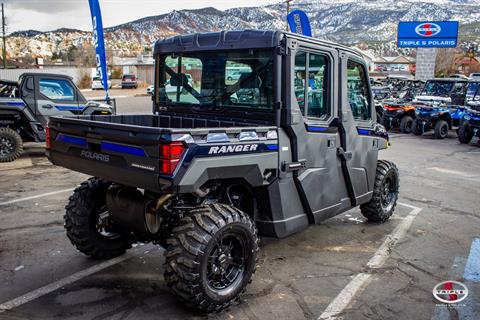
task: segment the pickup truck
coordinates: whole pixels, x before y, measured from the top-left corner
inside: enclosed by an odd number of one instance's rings
[[[377,122],[366,64],[360,55],[348,48],[334,43],[279,31],[244,30],[176,36],[155,43],[156,74],[152,115],[76,116],[50,118],[47,155],[53,164],[94,176],[75,189],[66,207],[65,226],[68,237],[78,250],[94,258],[109,258],[123,254],[136,241],[150,241],[165,247],[165,281],[177,297],[187,305],[203,312],[215,312],[226,308],[241,296],[255,271],[260,236],[283,238],[357,206],[368,220],[379,223],[387,220],[394,213],[399,191],[398,170],[392,162],[378,159],[378,152],[389,145],[386,129]],[[227,69],[233,65],[243,68],[239,79],[228,79]],[[193,86],[183,70],[196,75]],[[172,93],[166,85],[177,88]]]
[[[71,77],[59,74],[35,73],[25,73],[20,76],[19,81],[0,80],[0,162],[7,162],[15,160],[23,153],[23,142],[45,142],[45,128],[50,117],[55,116],[82,114],[88,115],[101,114],[110,115],[115,113],[115,107],[100,101],[87,101],[81,92],[75,85]],[[110,103],[114,103],[113,99]]]

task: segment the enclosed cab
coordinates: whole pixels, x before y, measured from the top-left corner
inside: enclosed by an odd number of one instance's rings
[[[329,42],[278,31],[244,30],[178,36],[156,42],[154,50],[156,65],[152,115],[84,116],[51,119],[49,158],[54,164],[94,176],[76,189],[67,206],[65,222],[68,237],[79,250],[92,257],[102,258],[120,255],[136,241],[152,241],[165,247],[165,281],[179,298],[188,305],[207,312],[217,311],[228,307],[244,290],[255,270],[259,236],[283,238],[357,206],[370,221],[382,222],[387,220],[395,209],[399,185],[398,172],[393,162],[378,160],[378,152],[388,146],[388,136],[383,126],[377,124],[366,64],[360,55],[345,47]]]

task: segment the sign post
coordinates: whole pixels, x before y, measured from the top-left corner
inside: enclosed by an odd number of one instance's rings
[[[399,48],[417,48],[416,69],[415,78],[419,80],[427,80],[434,77],[435,70],[436,48],[455,48],[458,43],[458,29],[459,25],[458,21],[418,21],[416,22],[399,22],[398,29],[398,35],[397,44]]]

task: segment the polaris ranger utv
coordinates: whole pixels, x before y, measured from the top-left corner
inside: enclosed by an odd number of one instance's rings
[[[45,142],[45,127],[50,116],[81,114],[91,115],[96,114],[102,114],[109,115],[114,113],[114,109],[109,105],[95,101],[88,102],[75,85],[70,77],[58,74],[34,73],[25,73],[20,78],[18,82],[14,81],[0,80],[0,162],[8,162],[16,159],[23,153],[23,142]]]
[[[384,222],[393,214],[398,197],[399,178],[396,166],[389,161],[377,160],[378,152],[388,146],[387,132],[376,121],[366,64],[356,52],[336,44],[284,32],[246,30],[176,36],[155,43],[156,75],[152,115],[52,117],[49,124],[48,158],[55,164],[94,176],[80,185],[74,192],[66,206],[65,225],[68,237],[78,250],[94,258],[109,258],[122,254],[136,241],[150,241],[165,247],[165,282],[185,304],[205,312],[219,311],[229,306],[245,289],[255,271],[260,236],[283,238],[357,206],[369,221]],[[228,80],[229,71],[235,68],[243,70],[237,80]],[[194,80],[189,82],[184,70],[188,70]]]
[[[474,95],[478,87],[478,82],[474,82],[458,81],[456,78],[452,80],[431,80],[426,83],[425,91],[438,94],[450,92],[451,98],[435,100],[429,103],[421,103],[416,106],[415,115],[415,119],[412,125],[412,132],[416,135],[421,135],[427,131],[434,130],[434,137],[437,139],[444,139],[448,137],[449,130],[454,129],[458,130],[466,111],[466,106],[472,95]],[[421,98],[415,101],[422,101]]]

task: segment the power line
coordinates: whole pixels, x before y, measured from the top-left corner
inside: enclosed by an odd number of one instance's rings
[[[2,57],[3,63],[3,68],[5,69],[7,68],[6,53],[6,41],[5,24],[4,5],[4,3],[1,4],[2,14],[2,24],[3,42],[3,53]]]

